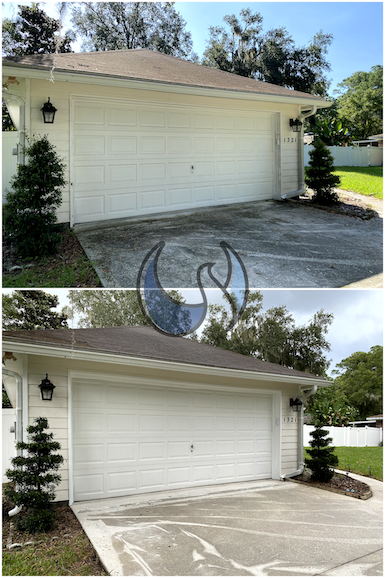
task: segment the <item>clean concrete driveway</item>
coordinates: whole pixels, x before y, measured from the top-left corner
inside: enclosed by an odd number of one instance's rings
[[[369,481],[375,496],[365,501],[289,482],[267,480],[251,483],[244,483],[159,493],[116,499],[77,503],[72,507],[109,573],[118,576],[185,576],[189,575],[238,576],[244,575],[261,576],[314,575],[339,576],[354,575],[382,576],[382,483],[375,480]]]
[[[310,206],[304,206],[291,202],[265,201],[198,210],[190,214],[166,215],[139,222],[132,220],[118,226],[105,228],[100,223],[97,230],[87,230],[89,226],[75,228],[78,238],[88,256],[93,263],[104,287],[136,288],[138,274],[142,261],[150,250],[160,241],[165,241],[166,245],[159,260],[158,274],[162,286],[166,288],[197,288],[197,267],[208,262],[217,263],[212,272],[223,282],[227,275],[227,262],[219,242],[226,241],[239,254],[246,268],[250,288],[331,288],[340,287],[363,280],[371,279],[365,286],[378,287],[383,282],[376,277],[382,272],[382,218],[377,217],[367,221],[330,212]],[[202,277],[203,287],[210,288],[215,286],[207,274]]]

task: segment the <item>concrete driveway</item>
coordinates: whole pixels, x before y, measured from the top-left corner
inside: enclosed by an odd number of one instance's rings
[[[140,221],[128,220],[118,226],[111,227],[110,223],[98,225],[98,230],[89,230],[89,226],[76,227],[77,236],[87,255],[93,263],[104,287],[136,288],[138,272],[142,262],[149,251],[161,240],[166,243],[159,262],[158,273],[162,286],[166,288],[197,288],[197,267],[208,262],[215,262],[214,273],[223,283],[227,274],[227,262],[219,242],[226,241],[239,254],[246,268],[250,288],[335,288],[366,280],[361,286],[382,287],[382,218],[377,217],[366,221],[291,202],[265,201],[203,209],[189,214],[165,215]],[[202,279],[204,288],[215,287],[209,277],[204,275]]]
[[[157,493],[125,498],[76,503],[72,507],[108,572],[117,576],[185,576],[189,575],[238,576],[244,575],[261,576],[313,575],[338,576],[382,576],[382,483],[375,480],[369,480],[375,496],[365,501],[290,482],[267,480],[251,483],[242,483]]]

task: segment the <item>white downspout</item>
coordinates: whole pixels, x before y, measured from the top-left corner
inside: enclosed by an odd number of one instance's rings
[[[296,191],[290,192],[282,195],[282,200],[293,197],[299,196],[303,194],[305,189],[304,178],[304,162],[303,125],[299,134],[298,145],[298,177],[299,189]],[[301,121],[310,116],[314,115],[317,111],[317,105],[312,105],[310,111],[307,106],[305,112],[300,112]]]
[[[299,420],[298,441],[298,457],[299,467],[296,471],[286,474],[281,475],[281,479],[284,481],[289,478],[297,476],[302,474],[304,470],[303,451],[303,433],[304,419],[303,404],[301,407]],[[306,393],[301,395],[302,402],[312,395],[316,393],[317,387],[315,384],[310,391]]]
[[[2,370],[4,374],[14,378],[16,381],[16,442],[23,442],[23,425],[22,402],[22,380],[21,376],[17,373],[8,369],[4,368]],[[22,510],[22,506],[16,506],[8,512],[8,516],[13,516],[17,514]],[[22,456],[22,450],[17,449],[17,456]]]

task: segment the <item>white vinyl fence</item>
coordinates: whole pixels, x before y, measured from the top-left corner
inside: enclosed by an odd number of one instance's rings
[[[358,147],[328,146],[329,151],[332,153],[334,160],[334,166],[338,167],[341,166],[361,167],[378,166],[382,166],[383,162],[383,149],[378,147]],[[313,147],[312,145],[304,145],[304,156],[305,166],[308,166],[310,157],[309,154]]]
[[[382,435],[382,428],[368,427],[340,427],[332,426],[322,428],[329,432],[329,435],[332,439],[332,445],[338,447],[344,446],[353,447],[364,447],[369,446],[374,447],[379,445],[383,438]],[[310,441],[311,439],[310,432],[314,430],[314,426],[310,425],[304,425],[304,446],[306,447],[310,446]]]
[[[18,142],[19,144],[20,133],[15,131],[8,132],[2,132],[2,201],[4,205],[5,199],[5,190],[9,188],[9,184],[11,179],[16,172],[17,168],[17,156],[12,154],[12,148],[17,146]]]
[[[14,425],[16,421],[16,415],[14,407],[9,409],[2,409],[2,483],[5,483],[9,481],[5,474],[6,470],[11,467],[10,459],[16,456],[15,434],[10,432],[10,426]]]

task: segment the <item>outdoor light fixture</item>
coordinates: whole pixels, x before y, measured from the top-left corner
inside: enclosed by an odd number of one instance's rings
[[[290,407],[292,407],[293,411],[296,412],[300,412],[301,408],[301,407],[303,404],[303,403],[298,397],[295,399],[290,398]]]
[[[43,114],[44,123],[53,124],[54,120],[55,114],[57,110],[52,104],[50,101],[50,97],[48,97],[48,103],[47,101],[41,109],[41,110]]]
[[[53,396],[53,390],[55,387],[50,381],[48,378],[48,374],[46,374],[46,378],[42,380],[41,384],[37,387],[39,387],[41,391],[41,397],[43,401],[51,401]]]
[[[293,132],[301,132],[302,123],[298,118],[296,119],[290,119],[290,127],[292,128]]]

